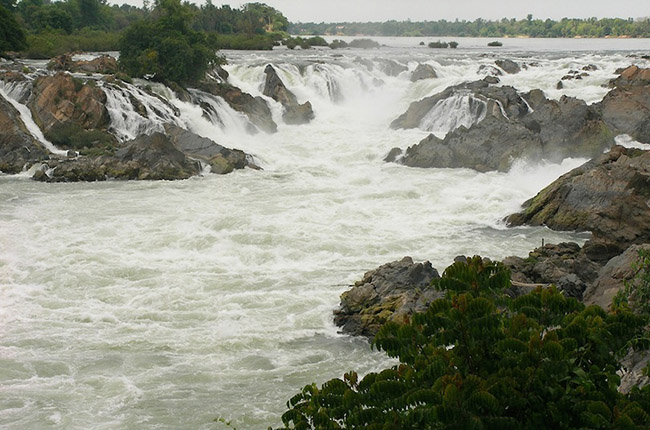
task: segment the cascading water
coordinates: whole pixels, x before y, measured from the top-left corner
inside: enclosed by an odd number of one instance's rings
[[[509,173],[480,173],[465,169],[415,169],[381,161],[391,148],[414,145],[429,133],[422,130],[391,130],[388,125],[414,101],[461,82],[478,79],[477,64],[493,61],[483,56],[484,40],[475,48],[441,53],[418,47],[419,37],[404,47],[383,48],[379,51],[316,51],[227,52],[231,84],[259,97],[266,64],[273,64],[300,101],[311,100],[317,117],[306,126],[280,125],[276,134],[242,132],[248,122],[215,99],[191,90],[192,96],[211,101],[217,116],[207,119],[201,106],[176,100],[169,92],[156,90],[168,103],[134,87],[104,86],[113,104],[113,129],[124,139],[170,121],[223,144],[256,155],[264,171],[243,170],[223,176],[209,175],[184,181],[42,184],[11,176],[0,176],[0,391],[0,427],[9,429],[52,428],[70,429],[161,428],[226,429],[219,417],[242,429],[263,429],[278,425],[287,400],[309,382],[321,383],[355,368],[362,374],[393,364],[383,353],[371,350],[366,340],[339,335],[331,320],[341,294],[366,271],[409,254],[416,260],[428,259],[441,271],[459,254],[480,254],[497,260],[511,254],[523,256],[542,242],[581,241],[585,236],[539,228],[507,229],[500,220],[548,183],[585,160],[566,160],[561,164],[532,165],[517,161]],[[629,51],[604,54],[567,48],[564,52],[509,52],[505,46],[503,53],[537,65],[501,80],[523,91],[538,87],[553,97],[581,94],[592,103],[608,91],[602,86],[616,69],[630,64]],[[355,61],[358,56],[371,60],[378,55],[406,64],[435,61],[439,78],[412,84],[407,73],[389,77],[377,66],[370,70]],[[598,71],[563,92],[555,88],[568,65],[597,64]],[[635,41],[570,41],[566,44],[619,43],[624,46]],[[538,46],[534,40],[512,40],[519,46]],[[469,112],[469,100],[458,105],[458,112]],[[143,106],[137,112],[131,96]]]
[[[457,94],[453,96],[439,101],[420,122],[419,128],[426,131],[445,133],[456,129],[461,126],[468,128],[472,125],[481,121],[485,118],[487,109],[487,103],[477,98],[470,94]]]

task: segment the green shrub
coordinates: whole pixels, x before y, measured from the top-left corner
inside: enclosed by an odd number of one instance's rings
[[[370,39],[355,39],[349,43],[349,47],[354,48],[371,49],[380,48],[381,45],[377,42]]]
[[[492,41],[487,44],[487,46],[492,47],[501,47],[503,44],[501,42],[497,41]]]
[[[450,41],[449,44],[449,48],[456,49],[458,46],[458,42],[454,41]]]
[[[437,41],[435,42],[430,42],[428,45],[429,48],[448,48],[449,46],[449,44],[445,42]]]
[[[444,298],[434,301],[424,313],[415,314],[407,324],[386,323],[372,342],[375,347],[400,360],[398,365],[361,378],[352,371],[319,387],[315,384],[307,385],[287,402],[288,410],[282,417],[285,428],[296,429],[527,429],[645,429],[650,425],[650,388],[635,390],[629,395],[618,393],[620,359],[627,351],[627,342],[644,331],[646,319],[624,310],[609,313],[596,306],[586,307],[574,299],[566,298],[554,287],[540,289],[512,300],[503,293],[510,285],[510,273],[503,265],[474,257],[466,261],[454,263],[432,284],[446,293]]]
[[[216,49],[241,50],[272,50],[277,44],[277,36],[274,34],[259,35],[233,34],[223,34],[211,33],[208,37],[209,44]]]
[[[323,47],[328,46],[328,45],[327,41],[323,38],[319,36],[315,36],[307,39],[306,40],[307,43],[311,46],[319,46]]]
[[[347,42],[343,41],[344,40],[334,39],[329,45],[331,49],[347,48],[348,46]]]
[[[67,123],[65,124],[57,124],[45,133],[45,137],[55,145],[62,148],[77,150],[82,154],[91,153],[110,153],[114,151],[116,143],[115,138],[107,132],[100,130],[86,130],[74,123]]]

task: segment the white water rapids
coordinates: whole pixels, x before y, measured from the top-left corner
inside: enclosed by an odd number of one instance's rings
[[[510,255],[524,256],[543,241],[583,240],[585,236],[533,228],[506,229],[500,220],[554,179],[584,160],[567,160],[561,165],[517,163],[510,173],[482,173],[461,169],[414,169],[381,161],[392,147],[408,147],[428,135],[423,130],[390,130],[387,125],[413,101],[463,81],[481,78],[475,73],[480,64],[491,64],[495,58],[481,56],[483,49],[459,49],[451,54],[418,47],[416,38],[410,47],[386,48],[376,51],[339,51],[228,53],[231,82],[254,95],[260,95],[264,66],[271,61],[300,102],[311,100],[317,118],[305,127],[280,124],[278,134],[247,135],[242,116],[225,108],[216,124],[202,117],[198,106],[174,100],[179,122],[225,146],[238,148],[254,155],[264,171],[244,170],[223,176],[209,175],[182,181],[45,184],[14,176],[0,176],[0,427],[11,429],[227,429],[217,418],[229,419],[237,429],[261,429],[278,425],[287,400],[307,383],[320,383],[354,369],[364,374],[392,363],[382,353],[372,351],[365,340],[339,335],[331,319],[341,294],[366,271],[409,254],[416,260],[429,259],[440,272],[459,254],[478,254],[497,259]],[[538,65],[501,80],[523,91],[538,87],[554,98],[567,93],[594,103],[608,91],[600,86],[613,76],[614,69],[643,61],[626,57],[629,52],[600,51],[598,47],[584,50],[504,52],[504,56]],[[432,63],[440,79],[410,83],[408,71],[394,78],[356,65],[355,56],[393,58],[413,70],[419,61]],[[599,68],[583,80],[568,82],[562,92],[554,87],[566,70],[593,63]],[[633,49],[636,42],[621,41],[617,49]],[[274,104],[274,115],[279,121],[282,108]]]

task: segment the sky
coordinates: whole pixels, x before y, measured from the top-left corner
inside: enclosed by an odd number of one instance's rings
[[[243,4],[255,1],[265,3],[279,10],[292,22],[335,22],[405,20],[417,21],[446,19],[451,20],[458,19],[473,20],[479,17],[492,20],[506,18],[524,19],[530,12],[536,18],[544,19],[549,18],[556,20],[564,17],[575,18],[603,17],[634,18],[650,16],[650,0],[426,0],[236,0],[228,1],[212,0],[215,5],[228,4],[234,8],[238,8]],[[128,3],[141,6],[143,0],[110,0],[111,3]],[[200,5],[204,0],[189,0]]]

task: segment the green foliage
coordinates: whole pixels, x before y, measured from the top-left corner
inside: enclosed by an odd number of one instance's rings
[[[497,41],[492,41],[487,44],[487,46],[492,47],[500,47],[504,45],[501,42]]]
[[[572,19],[564,18],[560,21],[535,19],[531,16],[520,20],[504,18],[500,20],[490,21],[480,18],[473,21],[460,20],[450,21],[445,20],[417,22],[407,21],[367,22],[307,23],[292,23],[288,29],[291,34],[311,35],[324,34],[354,36],[360,34],[372,36],[453,37],[512,37],[519,36],[542,37],[604,37],[611,36],[650,37],[650,19],[639,20],[615,18],[602,18]]]
[[[14,51],[24,49],[26,46],[26,40],[25,33],[16,20],[11,10],[3,6],[0,6],[0,54],[7,51]]]
[[[644,315],[650,316],[650,250],[644,249],[639,249],[637,261],[633,265],[634,276],[631,279],[624,282],[624,288],[618,292],[613,301],[614,308],[621,308],[626,306],[635,312]]]
[[[439,41],[434,42],[430,42],[428,45],[429,48],[434,48],[438,49],[443,48],[448,48],[449,46],[450,45],[446,42],[442,42],[438,40]]]
[[[352,48],[372,49],[379,48],[380,44],[377,42],[370,39],[355,39],[349,43],[348,46]]]
[[[153,76],[156,80],[171,81],[181,84],[189,84],[194,83],[201,79],[209,68],[219,61],[214,49],[210,47],[204,33],[197,32],[189,28],[191,13],[189,6],[180,4],[180,0],[160,0],[157,6],[156,18],[135,23],[126,30],[120,39],[120,64],[126,73],[134,77]]]
[[[277,45],[276,36],[269,34],[260,35],[232,34],[224,34],[212,33],[208,35],[209,45],[219,49],[240,50],[271,50]]]
[[[54,57],[68,52],[83,51],[101,52],[118,50],[119,35],[100,30],[91,30],[86,28],[71,34],[52,31],[29,35],[27,38],[28,45],[23,54],[28,58],[41,59]]]
[[[334,39],[329,45],[331,49],[347,48],[348,46],[347,42],[344,41],[339,39]]]
[[[100,130],[86,130],[74,123],[58,124],[45,133],[45,137],[54,144],[62,148],[77,150],[83,155],[99,155],[108,154],[114,152],[116,143],[113,136],[108,133]]]
[[[538,289],[528,295],[511,300],[505,299],[503,292],[510,286],[508,269],[501,264],[475,257],[451,265],[434,284],[446,292],[446,297],[433,302],[426,312],[414,315],[409,324],[386,323],[372,342],[375,347],[400,360],[400,365],[361,378],[354,372],[346,373],[342,379],[333,379],[318,387],[314,384],[307,386],[287,402],[288,410],[282,417],[285,428],[306,429],[317,428],[416,429],[637,429],[650,427],[650,389],[634,390],[628,397],[617,391],[619,362],[628,341],[643,332],[646,320],[624,309],[608,313],[596,306],[586,307],[575,300],[564,297],[556,288]]]

